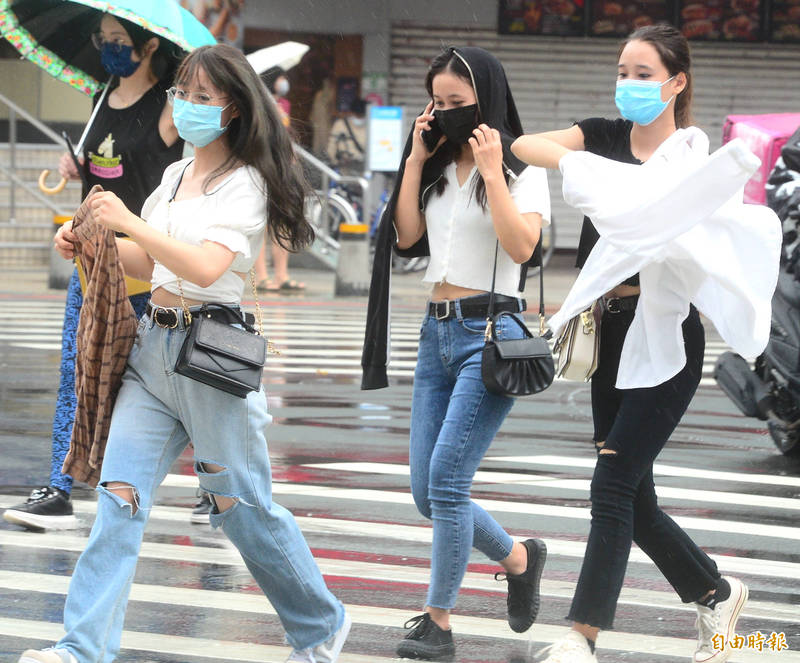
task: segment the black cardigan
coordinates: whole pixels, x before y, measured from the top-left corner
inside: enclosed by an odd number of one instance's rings
[[[410,132],[406,142],[393,192],[382,216],[376,233],[375,251],[369,296],[364,344],[362,354],[362,389],[375,389],[388,387],[387,369],[390,345],[390,286],[392,249],[404,257],[429,256],[427,233],[413,246],[401,251],[396,246],[396,232],[394,226],[394,215],[406,160],[412,149],[412,136]],[[518,113],[502,66],[498,60],[485,50],[475,47],[449,48],[470,70],[479,107],[480,121],[500,131],[503,145],[503,167],[509,177],[517,177],[527,166],[510,152],[510,144],[523,133]],[[426,203],[446,165],[436,153],[424,164],[419,199],[420,210],[424,211]],[[539,254],[537,250],[528,264],[537,264]],[[526,270],[524,265],[521,281],[522,290]]]

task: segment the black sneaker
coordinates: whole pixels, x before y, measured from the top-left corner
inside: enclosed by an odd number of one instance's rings
[[[190,522],[196,524],[208,524],[210,520],[209,515],[213,507],[209,494],[205,492],[201,492],[200,499],[193,509],[190,519]]]
[[[536,619],[539,610],[540,602],[539,584],[547,553],[546,546],[542,540],[536,539],[528,539],[522,543],[527,548],[528,558],[526,571],[518,575],[511,575],[501,572],[495,574],[495,579],[508,581],[507,609],[508,613],[508,622],[512,630],[518,633],[522,633],[528,630]]]
[[[452,635],[452,630],[443,630],[433,621],[428,613],[424,613],[407,621],[404,626],[407,629],[412,628],[411,632],[401,641],[396,650],[397,655],[402,658],[442,661],[448,661],[453,659],[455,654],[455,648]]]
[[[37,531],[48,530],[64,530],[75,529],[79,528],[79,522],[73,513],[73,508],[69,496],[66,492],[51,486],[34,489],[25,503],[11,507],[4,512],[3,517],[7,522],[22,526],[28,529]]]

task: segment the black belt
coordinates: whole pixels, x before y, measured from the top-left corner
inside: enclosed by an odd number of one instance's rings
[[[456,316],[456,302],[458,302],[462,318],[486,318],[488,311],[489,295],[464,298],[456,300],[446,300],[439,302],[428,302],[428,314],[438,320],[443,320]],[[495,313],[504,312],[518,313],[526,310],[525,299],[521,300],[522,304],[521,308],[519,299],[495,294],[495,300],[494,305]]]
[[[157,306],[148,301],[147,308],[147,314],[153,321],[157,325],[163,328],[168,328],[175,329],[181,323],[185,326],[183,309],[177,308],[172,308]],[[208,313],[212,319],[231,324],[241,323],[241,318],[238,318],[225,309],[217,308],[210,305],[208,309]],[[244,316],[246,321],[250,324],[254,322],[254,315],[245,312]],[[189,312],[193,314],[199,312],[199,306]],[[238,307],[231,307],[238,311]]]
[[[603,297],[602,300],[604,311],[613,314],[624,312],[634,311],[638,303],[639,294],[622,297]]]

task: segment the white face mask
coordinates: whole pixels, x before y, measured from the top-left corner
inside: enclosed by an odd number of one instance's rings
[[[288,94],[290,87],[288,80],[283,78],[276,82],[275,87],[275,93],[280,96],[284,97]]]

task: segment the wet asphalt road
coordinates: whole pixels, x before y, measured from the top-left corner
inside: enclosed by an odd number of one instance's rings
[[[405,620],[419,613],[425,597],[430,546],[430,525],[417,514],[409,495],[406,459],[414,344],[421,317],[417,307],[398,307],[393,387],[382,391],[360,392],[357,367],[364,305],[326,301],[267,305],[271,336],[285,351],[264,375],[274,422],[268,432],[277,501],[294,512],[333,592],[346,604],[355,621],[341,663],[391,660]],[[741,578],[751,590],[737,633],[785,634],[789,649],[778,654],[744,648],[731,661],[800,661],[800,463],[780,456],[763,430],[739,415],[717,387],[704,383],[656,468],[661,503],[716,560],[723,572]],[[476,478],[473,492],[515,537],[544,537],[549,548],[539,620],[528,633],[517,637],[505,624],[505,586],[493,580],[494,567],[475,551],[453,621],[459,663],[521,663],[533,660],[532,653],[561,635],[588,531],[588,486],[593,462],[588,386],[559,381],[541,395],[517,401]],[[188,522],[196,487],[189,455],[183,455],[168,477],[148,526],[126,622],[121,661],[283,661],[288,654],[278,621],[222,533]],[[59,358],[58,343],[63,299],[56,295],[30,297],[0,296],[0,493],[0,508],[9,507],[46,479]],[[73,497],[82,528],[68,532],[27,533],[0,520],[0,660],[11,661],[28,646],[44,646],[58,637],[66,582],[92,524],[95,496],[88,488],[77,487]],[[633,550],[614,630],[600,636],[598,660],[655,663],[692,660],[694,610],[682,605],[655,568],[639,551]],[[710,332],[708,362],[721,350]]]

